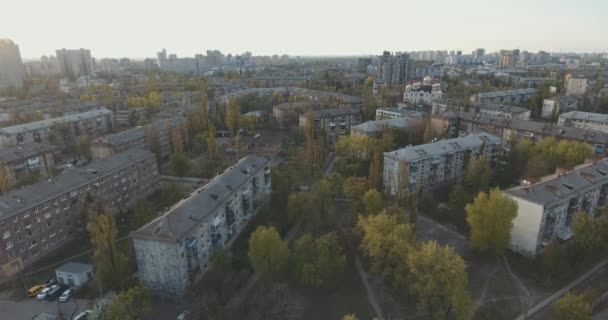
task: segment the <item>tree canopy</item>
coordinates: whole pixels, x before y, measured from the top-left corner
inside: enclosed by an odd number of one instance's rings
[[[592,320],[592,309],[590,303],[581,295],[579,295],[568,292],[562,297],[553,303],[551,309],[551,319],[556,320]]]
[[[511,230],[513,226],[513,221],[517,214],[518,207],[516,202],[506,196],[496,187],[488,192],[480,192],[473,203],[467,205],[466,208],[467,215],[466,219],[469,225],[471,232],[471,241],[474,247],[481,252],[493,255],[500,255],[509,244]]]
[[[325,286],[339,281],[340,277],[343,273],[346,266],[346,259],[338,242],[338,239],[334,233],[329,233],[322,236],[315,238],[311,234],[306,234],[296,240],[293,249],[296,273],[300,282],[308,286],[317,287]]]
[[[259,226],[251,235],[249,241],[249,246],[248,255],[255,271],[265,283],[269,283],[279,277],[287,261],[289,254],[289,250],[286,244],[282,241],[278,232],[274,227]]]

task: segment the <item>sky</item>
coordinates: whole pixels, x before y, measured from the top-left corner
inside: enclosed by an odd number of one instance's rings
[[[26,60],[52,54],[59,48],[89,48],[94,57],[137,58],[154,57],[156,52],[163,48],[181,58],[214,49],[235,54],[250,51],[255,55],[287,54],[292,55],[377,55],[383,51],[458,50],[469,52],[476,48],[486,48],[487,52],[503,49],[542,50],[557,52],[608,52],[608,0],[598,0],[348,0],[168,0],[164,1],[122,0],[89,1],[83,0],[0,0],[0,37],[14,40],[20,47],[22,57]]]

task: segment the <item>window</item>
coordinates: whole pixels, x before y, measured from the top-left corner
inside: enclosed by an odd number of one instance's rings
[[[38,217],[36,217],[36,223],[40,223],[41,221],[42,220]]]
[[[27,228],[31,228],[31,221],[26,221],[24,225],[26,229]]]
[[[27,212],[24,212],[22,218],[26,218],[30,216],[30,212],[29,211],[25,211]]]
[[[43,204],[43,208],[45,209],[49,208],[49,202]],[[57,201],[58,200],[55,200],[55,204]]]
[[[59,228],[59,232],[62,232],[63,230],[63,226],[60,226]]]
[[[67,195],[64,195],[61,197],[61,201],[65,201],[67,199]]]
[[[50,219],[51,217],[51,213],[45,213],[44,216],[45,219]]]
[[[36,240],[33,240],[30,242],[30,246],[29,247],[31,248],[37,245]]]
[[[35,206],[34,212],[37,213],[40,211],[40,207],[38,205],[36,208]]]
[[[70,207],[69,203],[66,203],[63,208],[63,210],[68,210]]]
[[[9,237],[10,237],[11,234],[10,231],[4,231],[3,234],[3,239],[5,239]]]
[[[20,228],[18,224],[17,227],[16,225],[14,229],[15,233],[18,233],[20,230]]]

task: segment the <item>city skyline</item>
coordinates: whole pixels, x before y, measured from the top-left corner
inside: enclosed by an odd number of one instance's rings
[[[608,11],[608,4],[597,0],[584,0],[577,2],[539,0],[532,3],[521,0],[512,0],[507,7],[500,3],[489,3],[479,0],[470,0],[457,3],[441,0],[435,1],[431,7],[420,2],[383,0],[367,7],[340,0],[331,3],[315,0],[291,6],[277,0],[264,0],[252,2],[207,3],[185,0],[147,7],[144,3],[106,1],[103,6],[81,9],[74,1],[64,0],[52,2],[12,1],[4,5],[8,12],[28,12],[29,21],[23,22],[23,15],[8,15],[0,21],[0,29],[5,31],[0,37],[11,39],[19,45],[24,60],[37,59],[41,56],[54,54],[58,48],[88,48],[95,57],[116,57],[144,58],[153,57],[162,47],[182,58],[215,49],[234,54],[250,51],[255,55],[285,54],[307,56],[336,56],[375,55],[382,51],[459,50],[467,53],[479,47],[486,48],[488,52],[516,48],[532,51],[544,50],[552,52],[608,52],[608,44],[602,41],[602,30],[608,29],[608,22],[601,19]],[[93,17],[105,17],[110,20],[98,20]],[[576,26],[570,26],[568,21],[576,21]],[[40,26],[46,26],[42,32]]]

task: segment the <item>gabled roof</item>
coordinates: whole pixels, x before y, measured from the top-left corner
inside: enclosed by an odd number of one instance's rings
[[[211,182],[195,191],[187,198],[179,202],[161,216],[143,226],[138,230],[132,233],[134,238],[142,238],[169,241],[176,241],[180,240],[203,221],[216,213],[219,207],[226,202],[226,199],[241,189],[242,185],[258,172],[263,169],[269,164],[269,159],[264,157],[252,156],[247,156],[218,176],[214,178]]]

